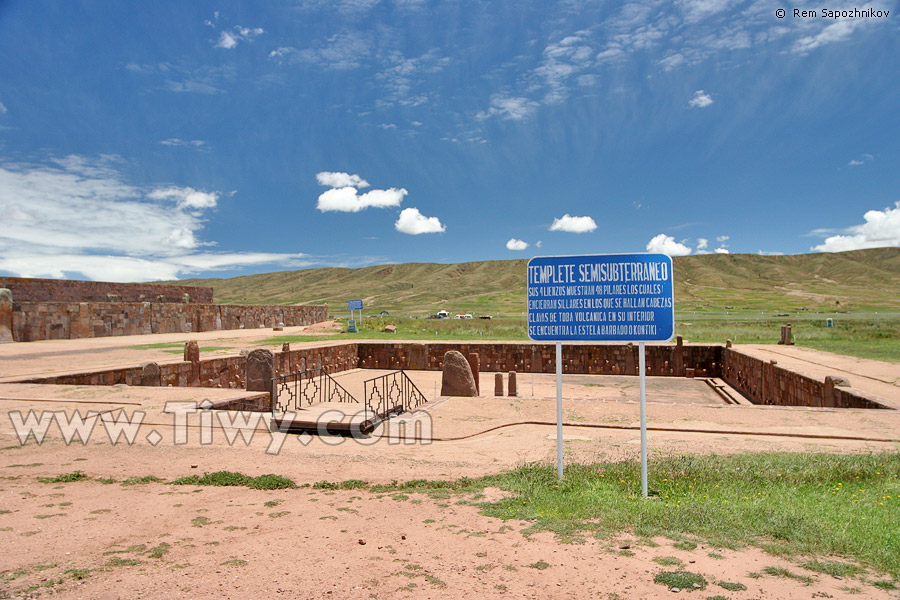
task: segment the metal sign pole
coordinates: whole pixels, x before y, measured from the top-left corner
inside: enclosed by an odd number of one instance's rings
[[[640,435],[641,449],[641,479],[642,497],[648,498],[648,491],[647,428],[646,405],[646,379],[645,356],[645,342],[639,342],[639,367],[640,389],[640,423],[641,431]]]
[[[557,386],[557,473],[559,481],[563,479],[563,436],[562,421],[563,417],[562,404],[562,343],[556,342],[556,364]]]

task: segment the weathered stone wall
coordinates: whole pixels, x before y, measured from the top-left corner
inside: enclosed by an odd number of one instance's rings
[[[399,343],[359,342],[360,367],[372,369],[397,369],[440,370],[444,353],[450,350],[457,350],[465,356],[473,352],[479,353],[481,371],[555,373],[555,344],[523,343],[455,343],[451,342],[431,343]],[[647,345],[645,354],[647,375],[715,377],[719,376],[723,347],[716,345],[676,345]],[[562,357],[564,373],[602,374],[638,374],[638,345],[564,344]]]
[[[13,310],[13,338],[19,342],[47,339],[67,339],[159,333],[181,333],[246,328],[274,327],[278,322],[288,326],[308,325],[324,321],[327,317],[327,306],[264,306],[130,302],[17,302],[14,295]]]
[[[326,367],[332,373],[358,368],[358,345],[350,343],[338,345],[299,349],[275,353],[276,375],[283,375],[315,367]],[[24,378],[20,382],[65,385],[111,385],[124,384],[138,386],[142,384],[142,366],[45,377]],[[244,388],[245,382],[246,356],[230,356],[199,360],[199,387]],[[191,387],[194,380],[191,361],[159,364],[160,386]]]
[[[726,348],[723,355],[721,377],[730,385],[756,404],[790,406],[851,408],[890,408],[880,402],[877,397],[849,387],[826,386],[825,381],[821,381],[805,373],[786,368],[770,361],[766,361],[743,353],[733,348]]]
[[[189,294],[190,303],[213,304],[213,288],[201,287],[140,283],[121,283],[86,281],[6,277],[0,277],[0,288],[11,289],[14,302],[107,302],[113,300],[121,302],[182,302],[184,293]],[[166,299],[160,300],[160,295]]]

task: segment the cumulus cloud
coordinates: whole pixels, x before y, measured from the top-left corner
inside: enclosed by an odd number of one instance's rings
[[[647,243],[646,248],[647,252],[666,254],[670,256],[683,256],[688,255],[692,252],[691,248],[677,241],[672,237],[661,233],[655,236]]]
[[[860,166],[874,159],[874,156],[870,154],[864,154],[858,159],[853,159],[847,164],[850,166]]]
[[[830,236],[822,243],[810,249],[825,252],[834,252],[881,247],[895,247],[900,246],[900,202],[896,202],[894,208],[888,207],[882,210],[869,210],[863,215],[864,223],[852,226],[846,229],[844,234]]]
[[[506,249],[514,251],[523,251],[529,247],[528,243],[522,240],[514,238],[511,238],[506,244]]]
[[[266,263],[299,266],[308,260],[301,254],[223,253],[195,252],[198,248],[212,244],[199,238],[206,221],[203,211],[216,207],[220,193],[185,187],[161,187],[149,190],[127,183],[118,171],[115,157],[91,158],[70,156],[60,159],[49,159],[46,164],[0,163],[0,213],[5,217],[0,233],[0,270],[30,277],[63,277],[70,272],[87,278],[117,281],[145,281],[174,278],[199,271]]]
[[[703,90],[697,90],[694,95],[694,96],[689,102],[689,106],[692,108],[704,108],[710,106],[714,102],[711,96]]]
[[[728,249],[723,247],[720,247],[715,249],[715,253],[720,254],[728,254],[730,253]]]
[[[577,216],[571,216],[567,213],[563,217],[555,218],[549,230],[552,231],[559,231],[575,233],[580,233],[591,232],[597,228],[596,222],[589,216],[575,217]]]
[[[730,238],[730,236],[726,235],[721,235],[716,237],[717,242],[722,243],[727,242]]]
[[[352,187],[342,187],[329,189],[318,197],[317,209],[323,212],[335,211],[342,212],[358,212],[367,208],[383,208],[400,206],[404,197],[408,194],[406,189],[391,188],[387,190],[372,190],[359,196],[357,189]]]
[[[705,238],[698,238],[697,241],[697,250],[700,251],[707,250],[709,241]]]
[[[251,28],[236,26],[230,31],[222,31],[215,47],[226,49],[234,49],[242,41],[252,41],[252,39],[264,33],[263,28]]]
[[[356,174],[350,174],[342,172],[321,172],[316,175],[317,182],[321,185],[327,186],[335,188],[348,187],[362,188],[369,187],[369,183]]]
[[[427,233],[437,233],[444,232],[446,228],[437,217],[425,217],[418,209],[413,207],[402,210],[395,224],[395,229],[400,232],[412,235],[417,235]]]

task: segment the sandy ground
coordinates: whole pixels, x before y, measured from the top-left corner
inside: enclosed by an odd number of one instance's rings
[[[197,403],[241,396],[236,390],[0,384],[0,597],[40,594],[64,598],[166,597],[179,598],[405,598],[488,597],[642,599],[674,594],[652,580],[664,568],[651,559],[674,556],[711,583],[705,590],[688,593],[692,598],[897,598],[899,593],[877,589],[865,581],[816,574],[758,550],[675,549],[672,540],[658,539],[654,548],[627,538],[564,545],[548,534],[522,535],[529,523],[492,519],[460,501],[474,498],[305,489],[271,491],[167,485],[161,482],[135,485],[105,484],[98,480],[153,476],[166,480],[225,469],[254,476],[273,472],[301,484],[356,479],[377,483],[418,478],[477,476],[555,457],[556,429],[552,424],[556,415],[554,375],[519,375],[519,397],[492,397],[494,373],[481,373],[482,398],[436,398],[437,372],[412,372],[411,377],[430,402],[418,411],[392,420],[364,439],[272,434],[260,416],[219,411],[194,411]],[[652,458],[672,454],[772,451],[880,452],[893,449],[900,427],[900,412],[725,405],[702,380],[648,378],[649,444]],[[639,457],[639,411],[637,378],[575,375],[564,378],[564,449],[567,463]],[[133,364],[137,345],[160,342],[170,336],[153,336],[151,341],[101,339],[0,345],[0,374],[59,367],[59,356],[89,367],[93,363]],[[779,362],[815,360],[827,369],[845,368],[851,381],[876,378],[892,394],[897,382],[879,364],[779,346]],[[31,411],[50,416],[44,442],[21,444],[14,425]],[[59,420],[98,415],[84,443],[75,435],[67,444]],[[748,574],[778,565],[814,578],[812,585],[772,577],[752,578]],[[355,369],[336,377],[355,397],[362,398],[363,380],[383,373]],[[272,335],[269,330],[191,334],[243,342]],[[52,477],[79,469],[92,479],[62,484],[39,483],[36,477]],[[726,591],[718,582],[744,583],[747,591]],[[127,417],[136,427],[123,427],[116,445],[110,438]],[[409,439],[416,430],[426,441]]]

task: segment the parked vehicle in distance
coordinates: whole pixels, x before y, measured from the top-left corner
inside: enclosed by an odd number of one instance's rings
[[[471,319],[474,317],[470,314],[457,314],[455,317],[455,318],[460,319]]]

